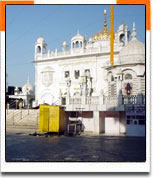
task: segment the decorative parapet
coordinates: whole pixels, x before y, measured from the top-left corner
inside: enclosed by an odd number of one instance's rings
[[[102,104],[109,105],[107,104],[111,105],[109,104],[113,105],[116,105],[117,107],[118,103],[118,96],[104,96],[104,103]]]
[[[60,50],[60,52],[56,50],[54,53],[54,51],[50,51],[50,49],[47,53],[40,55],[42,56],[38,55],[36,56],[36,60],[46,59],[51,58],[60,57],[71,56],[75,55],[73,56],[80,55],[85,55],[99,53],[109,53],[110,51],[110,47],[100,47],[102,48],[96,47],[98,48],[91,48],[87,49],[83,48],[79,48],[67,51],[63,51],[61,52]],[[117,45],[114,50],[116,53],[118,50]]]
[[[115,110],[120,110],[118,109],[123,107],[121,106],[128,105],[145,105],[145,95],[139,94],[138,95],[124,96],[121,94],[117,96],[107,96],[101,95],[103,96],[94,96],[82,97],[84,96],[76,97],[68,97],[63,101],[67,101],[61,104],[64,105],[69,108],[75,108],[75,106],[84,106],[85,109],[90,108],[95,107],[95,106],[100,108],[104,110],[107,110],[109,108],[113,108]]]
[[[72,104],[81,104],[81,98],[69,98],[69,102],[70,106]]]

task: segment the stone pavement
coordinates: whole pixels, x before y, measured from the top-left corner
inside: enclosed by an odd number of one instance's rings
[[[6,140],[6,161],[13,162],[13,161],[26,162],[43,162],[41,161],[48,162],[144,162],[146,159],[146,145],[145,147],[146,142],[144,137],[137,137],[101,136],[82,135],[80,136],[48,136],[49,137],[41,136],[31,136],[25,132],[24,133],[19,131],[15,133],[11,132],[7,133]]]

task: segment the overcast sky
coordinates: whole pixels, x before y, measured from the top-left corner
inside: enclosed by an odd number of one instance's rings
[[[37,39],[40,35],[44,38],[48,46],[47,49],[54,50],[57,48],[60,52],[63,41],[66,41],[70,48],[70,40],[77,32],[78,29],[81,35],[86,35],[87,39],[88,39],[93,35],[98,32],[103,28],[104,18],[104,9],[108,10],[107,11],[107,20],[108,28],[110,28],[110,5],[7,5],[6,10],[6,66],[8,77],[8,84],[15,86],[23,86],[26,82],[28,75],[30,78],[30,82],[34,85],[34,65],[32,62],[34,59],[34,46]],[[136,23],[137,39],[145,43],[145,5],[114,5],[114,32],[118,29],[119,25],[123,23],[123,22],[128,25],[130,31],[132,31],[132,25],[134,21]]]

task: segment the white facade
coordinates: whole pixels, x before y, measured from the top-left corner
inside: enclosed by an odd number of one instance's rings
[[[108,125],[112,125],[116,130],[112,129],[112,133],[116,132],[117,134],[121,130],[126,130],[124,120],[124,129],[121,129],[120,122],[120,116],[116,118],[115,116],[106,116],[105,121],[99,120],[101,113],[111,110],[116,107],[121,116],[120,112],[125,111],[123,107],[117,106],[120,99],[120,95],[130,96],[134,95],[135,96],[145,94],[145,45],[136,39],[136,30],[135,23],[133,23],[132,35],[132,39],[130,42],[130,32],[127,25],[121,24],[115,33],[114,46],[114,66],[111,66],[110,59],[110,32],[107,27],[106,14],[106,9],[104,12],[105,17],[104,20],[104,27],[101,32],[95,34],[88,40],[78,32],[75,36],[71,38],[69,50],[68,45],[65,41],[62,44],[62,50],[60,53],[57,49],[54,51],[47,50],[47,45],[45,41],[42,37],[38,38],[35,45],[35,57],[34,61],[35,69],[35,101],[37,105],[45,103],[52,104],[61,104],[61,98],[68,98],[66,105],[66,111],[75,111],[79,108],[83,108],[83,111],[93,111],[93,117],[84,119],[84,122],[88,131],[95,131],[99,133],[104,131],[109,132]],[[106,100],[109,101],[107,106],[106,104]],[[94,113],[98,109],[99,113]],[[98,101],[100,97],[102,100]],[[97,116],[98,121],[95,120]],[[105,130],[103,128],[105,123]]]

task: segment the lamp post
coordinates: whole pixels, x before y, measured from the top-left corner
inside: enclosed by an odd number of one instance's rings
[[[117,77],[118,81],[117,79],[118,85],[118,93],[119,95],[121,90],[122,92],[122,86],[123,74],[121,68],[119,68],[117,75]]]
[[[16,100],[16,110],[17,108],[18,100]]]
[[[88,96],[91,96],[93,91],[92,84],[92,79],[94,79],[90,76],[90,72],[87,77],[87,84]]]
[[[93,79],[90,74],[90,72],[88,72],[86,73],[85,71],[81,77],[81,83],[80,87],[81,91],[81,95],[86,96],[91,96],[92,92],[92,79]]]
[[[28,116],[29,114],[29,110],[30,104],[28,102]]]
[[[66,105],[69,105],[70,100],[69,102],[70,93],[70,89],[71,83],[70,77],[67,77],[66,81],[67,87],[67,92],[66,101]]]
[[[80,85],[81,91],[81,95],[83,96],[87,96],[87,76],[85,72],[84,72],[82,76],[81,77],[81,87]]]
[[[117,82],[118,92],[118,105],[122,105],[123,104],[123,100],[122,87],[123,74],[121,69],[120,67],[117,74],[118,75],[117,79],[118,78]]]
[[[20,119],[22,119],[22,102],[19,103],[19,108],[21,112],[20,113]]]
[[[8,113],[9,107],[9,103],[7,103],[7,115]]]
[[[66,81],[67,87],[67,96],[70,96],[70,90],[71,82],[70,77],[67,77]]]

